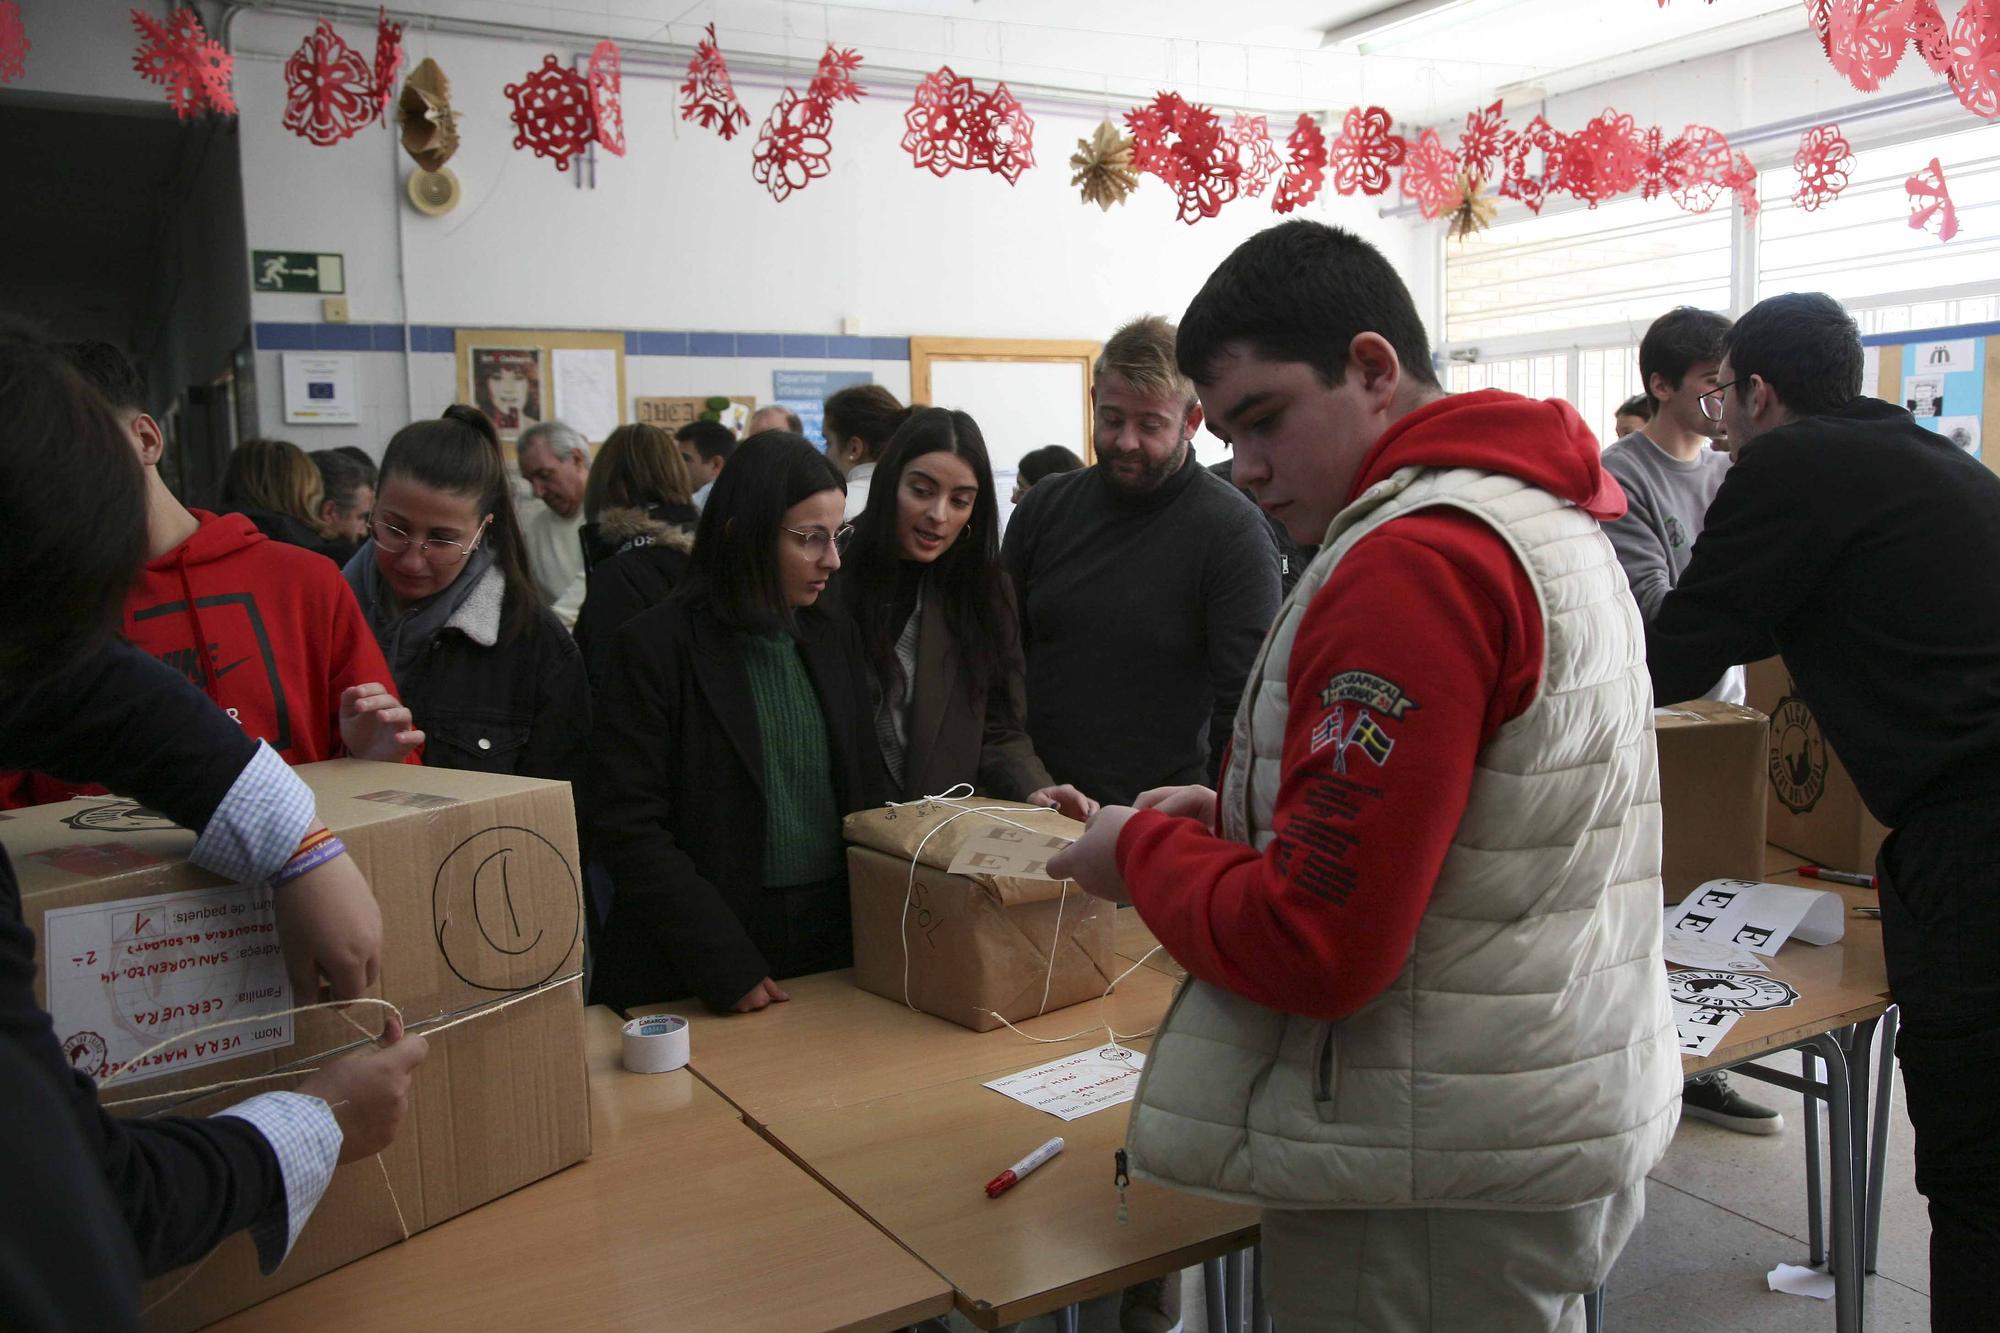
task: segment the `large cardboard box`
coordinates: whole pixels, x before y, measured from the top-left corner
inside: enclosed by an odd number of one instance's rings
[[[572,801],[566,784],[344,759],[297,770],[316,792],[320,817],[343,838],[383,908],[386,941],[379,994],[397,1004],[413,1031],[476,1014],[432,1040],[397,1141],[375,1162],[342,1166],[289,1258],[273,1277],[260,1277],[248,1235],[232,1236],[179,1291],[185,1271],[150,1283],[142,1299],[155,1329],[197,1328],[376,1250],[576,1162],[590,1151],[580,985],[581,903]],[[292,1006],[267,889],[233,886],[185,863],[195,836],[132,801],[94,798],[16,812],[0,823],[0,837],[21,880],[25,916],[41,944],[38,991],[74,1064],[103,1078],[160,1041],[223,1020]],[[120,1115],[210,1114],[259,1090],[293,1087],[299,1072],[362,1040],[338,1013],[320,1011],[189,1036],[105,1083],[101,1095]],[[280,1076],[220,1093],[157,1096],[275,1072]],[[382,1010],[353,1011],[378,1031]]]
[[[1889,831],[1870,814],[1810,706],[1801,698],[1782,658],[1772,657],[1747,667],[1748,702],[1771,717],[1767,773],[1767,821],[1769,841],[1812,864],[1859,873],[1873,873],[1876,854]]]
[[[1761,879],[1766,841],[1764,796],[1768,722],[1764,714],[1743,706],[1698,699],[1656,710],[1655,719],[1663,821],[1662,880],[1666,902],[1677,902],[1703,882],[1717,878]]]
[[[999,875],[954,875],[946,872],[962,846],[985,829],[1010,827],[976,811],[999,809],[1000,817],[1062,842],[1080,835],[1082,826],[1052,811],[1012,802],[976,798],[959,803],[931,802],[859,812],[846,818],[856,983],[865,989],[981,1032],[1001,1026],[996,1013],[1013,1022],[1104,995],[1115,976],[1114,909],[1071,884]]]

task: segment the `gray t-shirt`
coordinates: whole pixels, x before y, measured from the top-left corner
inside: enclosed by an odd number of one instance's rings
[[[1624,489],[1629,506],[1625,516],[1603,524],[1644,618],[1649,623],[1687,567],[1708,508],[1732,464],[1726,452],[1707,448],[1696,460],[1684,462],[1665,452],[1641,430],[1622,438],[1603,451],[1603,464]],[[1739,703],[1746,698],[1742,668],[1733,666],[1704,697]]]

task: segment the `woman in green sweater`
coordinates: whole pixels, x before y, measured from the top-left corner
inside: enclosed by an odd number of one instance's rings
[[[820,453],[795,434],[772,431],[753,436],[733,453],[704,510],[686,573],[674,597],[628,622],[615,639],[600,703],[583,808],[592,820],[595,854],[609,869],[616,891],[596,957],[592,998],[622,1007],[695,995],[715,1010],[751,1012],[787,999],[780,978],[847,966],[851,948],[841,816],[877,802],[869,777],[878,767],[859,635],[847,618],[827,615],[817,604],[840,560],[845,492],[840,476]]]

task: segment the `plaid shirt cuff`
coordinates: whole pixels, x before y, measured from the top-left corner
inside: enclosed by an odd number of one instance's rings
[[[240,884],[262,883],[284,867],[315,818],[314,794],[267,744],[260,742],[255,754],[236,779],[201,834],[189,859],[195,864]]]
[[[271,1146],[279,1167],[283,1190],[282,1206],[269,1208],[251,1227],[262,1273],[269,1276],[283,1262],[327,1188],[338,1161],[344,1136],[328,1103],[317,1097],[289,1092],[262,1093],[217,1114],[241,1118],[257,1129]]]

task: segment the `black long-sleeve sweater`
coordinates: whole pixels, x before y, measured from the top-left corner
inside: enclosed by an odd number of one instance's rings
[[[2000,477],[1945,438],[1918,427],[1905,409],[1870,398],[1857,398],[1837,413],[1801,418],[1747,443],[1717,494],[1687,568],[1648,628],[1648,653],[1656,700],[1667,702],[1698,696],[1728,666],[1782,652],[1800,692],[1820,719],[1871,813],[1892,828],[1919,805],[1985,791],[2000,795]]]
[[[1200,466],[1190,453],[1182,468],[1151,493],[1132,498],[1107,483],[1097,467],[1051,477],[1034,486],[1010,520],[1002,557],[1020,595],[1028,700],[1027,731],[1050,774],[1104,803],[1128,803],[1149,786],[1213,781],[1249,669],[1280,602],[1279,558],[1263,516],[1235,487]]]

